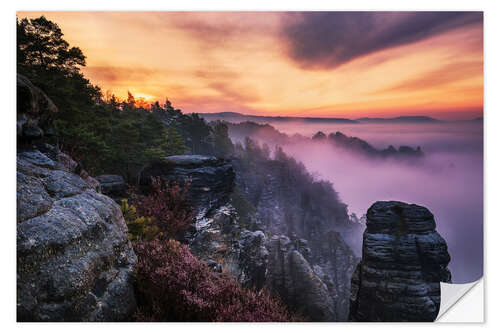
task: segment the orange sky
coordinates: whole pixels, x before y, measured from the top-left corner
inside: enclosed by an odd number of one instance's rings
[[[291,55],[289,42],[283,32],[283,27],[287,22],[281,13],[237,13],[191,12],[185,13],[149,12],[57,12],[31,13],[21,12],[18,17],[37,17],[42,14],[59,25],[70,45],[80,47],[87,57],[87,65],[83,70],[86,76],[105,91],[109,90],[124,99],[129,89],[135,97],[164,101],[167,96],[175,106],[186,112],[217,112],[230,111],[251,114],[358,118],[368,116],[426,115],[442,119],[464,119],[482,116],[483,100],[483,22],[438,30],[426,37],[361,54],[340,65],[304,64]]]

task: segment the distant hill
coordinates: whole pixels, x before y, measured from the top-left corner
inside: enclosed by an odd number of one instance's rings
[[[250,121],[259,123],[278,122],[297,122],[320,123],[341,123],[350,124],[358,123],[357,121],[345,118],[329,118],[307,117],[262,116],[249,115],[232,112],[222,112],[218,113],[199,113],[200,117],[204,118],[208,121],[215,120],[222,120],[235,123],[239,122]]]
[[[401,117],[387,118],[367,118],[369,117],[355,119],[357,120],[356,121],[363,123],[433,123],[442,122],[439,120],[431,117],[423,116],[399,116]]]
[[[342,118],[300,117],[276,116],[262,116],[250,115],[233,112],[220,112],[218,113],[199,113],[199,115],[208,121],[217,120],[221,120],[234,123],[249,121],[257,123],[282,122],[296,122],[319,123],[341,123],[345,124],[368,123],[438,123],[443,121],[427,116],[402,116],[390,118],[373,118],[367,117],[355,119]]]
[[[306,143],[311,140],[317,142],[329,142],[340,148],[356,153],[375,158],[377,157],[382,158],[391,157],[400,159],[415,157],[422,157],[424,154],[420,147],[414,148],[407,146],[401,146],[397,149],[391,145],[384,149],[377,149],[367,142],[357,137],[350,137],[338,131],[327,135],[319,130],[312,138],[297,134],[290,136],[279,131],[271,125],[267,124],[261,124],[247,121],[239,123],[233,123],[224,121],[228,128],[228,132],[231,139],[235,142],[244,142],[245,138],[249,138],[257,142],[265,143],[271,147],[277,145],[281,146],[289,144],[300,143]]]

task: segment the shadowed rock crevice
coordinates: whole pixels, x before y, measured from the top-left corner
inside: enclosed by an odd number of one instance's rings
[[[22,143],[38,139],[54,133],[54,129],[52,123],[54,117],[58,110],[50,98],[41,90],[33,85],[30,80],[21,74],[17,74],[17,137]]]

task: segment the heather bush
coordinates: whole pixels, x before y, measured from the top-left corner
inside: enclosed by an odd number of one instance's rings
[[[242,288],[235,280],[226,275],[214,273],[207,265],[192,255],[187,246],[173,240],[163,241],[157,239],[152,241],[139,241],[135,243],[135,250],[138,258],[137,275],[138,310],[135,316],[137,321],[200,321],[204,322],[215,321],[290,321],[294,319],[279,300],[274,298],[265,290],[259,292]]]
[[[172,238],[181,238],[191,225],[193,217],[192,208],[187,197],[188,184],[182,187],[175,183],[162,182],[159,178],[152,177],[150,194],[144,195],[132,193],[130,199],[138,215],[152,217],[152,225],[158,230],[158,237],[163,239]]]

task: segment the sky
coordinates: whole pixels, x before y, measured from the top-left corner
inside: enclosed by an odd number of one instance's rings
[[[38,17],[42,14],[59,25],[70,45],[80,47],[87,58],[83,72],[92,82],[124,99],[129,91],[135,96],[150,101],[170,99],[175,107],[187,112],[236,112],[259,115],[357,118],[423,115],[447,120],[468,119],[483,116],[483,14],[479,12],[17,12],[17,17]]]

